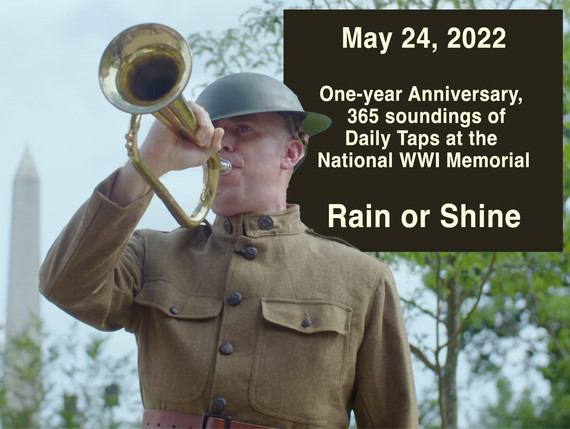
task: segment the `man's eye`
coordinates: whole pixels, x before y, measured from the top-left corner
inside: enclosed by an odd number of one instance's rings
[[[240,125],[237,127],[237,131],[240,133],[246,133],[251,131],[251,128],[247,125]]]

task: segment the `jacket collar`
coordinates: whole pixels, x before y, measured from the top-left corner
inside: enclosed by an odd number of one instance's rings
[[[300,219],[300,207],[297,205],[291,205],[286,210],[278,212],[260,212],[239,214],[228,218],[216,216],[213,225],[213,234],[216,236],[236,239],[240,236],[256,237],[286,235],[301,233],[307,229]]]

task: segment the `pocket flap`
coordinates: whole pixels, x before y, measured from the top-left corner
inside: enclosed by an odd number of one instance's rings
[[[335,332],[342,335],[346,335],[350,327],[350,316],[352,310],[348,307],[341,304],[324,301],[316,301],[262,298],[262,313],[265,320],[271,323],[303,333],[308,334],[320,332]]]
[[[171,317],[181,319],[206,319],[216,317],[220,312],[223,304],[223,300],[218,298],[195,295],[183,292],[170,282],[162,280],[157,280],[145,283],[141,291],[135,298],[135,304],[154,308]]]

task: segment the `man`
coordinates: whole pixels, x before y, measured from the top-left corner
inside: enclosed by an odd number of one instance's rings
[[[324,115],[304,112],[295,94],[277,80],[259,74],[241,73],[220,79],[208,87],[191,107],[197,119],[196,145],[182,139],[157,122],[153,125],[139,153],[157,176],[171,170],[201,165],[215,152],[232,163],[232,171],[221,179],[213,207],[215,222],[191,230],[181,228],[168,233],[149,230],[132,232],[152,197],[148,187],[129,163],[102,182],[54,243],[41,269],[41,292],[67,312],[101,330],[125,329],[136,335],[139,352],[139,375],[145,414],[142,427],[250,427],[348,427],[351,409],[360,427],[415,427],[418,423],[409,348],[393,278],[386,265],[338,240],[320,237],[301,223],[299,207],[286,203],[286,190],[293,170],[303,159],[307,137],[328,127],[330,120]]]

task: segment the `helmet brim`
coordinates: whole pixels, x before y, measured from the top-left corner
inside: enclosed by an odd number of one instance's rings
[[[305,111],[298,98],[289,88],[279,81],[268,76],[256,73],[236,73],[217,80],[204,89],[195,102],[200,105],[208,112],[212,121],[251,114],[275,112],[296,113],[303,117],[302,124],[304,131],[311,136],[327,129],[332,123],[332,119],[323,114]]]
[[[323,131],[324,131],[330,127],[332,123],[332,119],[326,115],[318,113],[310,112],[302,112],[306,115],[302,123],[303,130],[310,136],[312,136]]]

